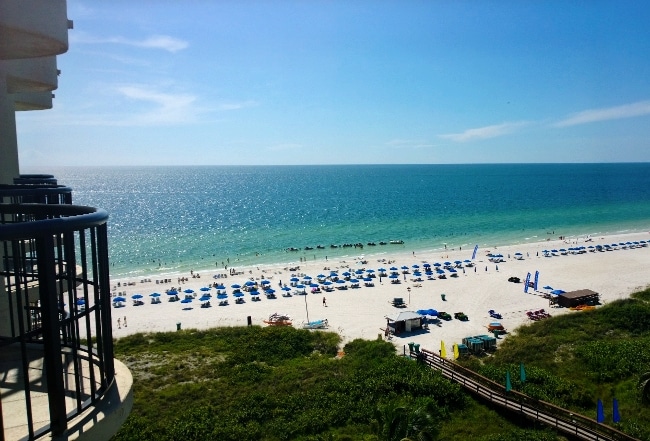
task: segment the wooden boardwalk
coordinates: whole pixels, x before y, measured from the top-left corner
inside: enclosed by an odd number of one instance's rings
[[[523,394],[512,390],[507,392],[504,385],[495,382],[434,353],[425,349],[418,352],[411,352],[410,356],[427,365],[442,372],[443,376],[458,383],[466,389],[481,398],[521,416],[553,428],[576,439],[598,441],[602,440],[613,441],[640,441],[611,427],[600,423],[595,420],[578,414],[546,402],[534,399]]]

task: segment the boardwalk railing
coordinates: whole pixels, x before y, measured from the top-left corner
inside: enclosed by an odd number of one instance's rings
[[[458,383],[466,389],[489,402],[565,433],[583,440],[640,441],[612,427],[601,424],[593,419],[572,412],[544,401],[538,400],[516,391],[507,391],[504,385],[495,382],[434,353],[423,349],[418,352],[410,351],[411,357],[435,369],[440,370],[445,377]]]

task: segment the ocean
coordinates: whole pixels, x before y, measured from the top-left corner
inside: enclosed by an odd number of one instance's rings
[[[387,254],[393,251],[426,252],[454,248],[468,248],[468,259],[475,244],[481,247],[535,242],[561,236],[574,237],[650,230],[650,163],[630,163],[626,164],[493,164],[471,165],[357,165],[291,166],[68,167],[24,171],[54,174],[59,183],[72,187],[74,204],[101,207],[109,212],[109,254],[112,278],[141,277],[229,268],[295,262],[333,257]],[[330,246],[363,243],[363,248]],[[400,244],[378,245],[382,242],[404,241]]]

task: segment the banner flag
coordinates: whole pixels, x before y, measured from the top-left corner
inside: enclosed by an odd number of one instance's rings
[[[523,362],[521,363],[520,364],[520,381],[523,383],[525,383],[526,379],[526,375],[524,366]]]
[[[612,420],[615,424],[616,423],[620,422],[621,419],[619,411],[618,401],[615,397],[613,400],[613,411]]]
[[[601,399],[598,399],[597,408],[597,422],[599,423],[603,423],[605,419],[604,412],[603,404]]]
[[[539,271],[537,271],[535,272],[534,283],[534,290],[537,291],[538,289],[538,283],[539,275]]]
[[[506,373],[506,392],[512,390],[512,387],[510,374],[509,369]]]
[[[524,292],[525,293],[529,292],[528,291],[531,275],[530,271],[529,273],[528,271],[527,276],[525,281]]]
[[[475,244],[474,250],[472,255],[472,259],[473,261],[476,257],[476,256],[478,250],[478,246],[479,248],[478,243],[476,246]]]

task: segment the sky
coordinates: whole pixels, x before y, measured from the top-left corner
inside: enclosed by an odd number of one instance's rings
[[[61,72],[52,110],[17,113],[17,129],[21,167],[60,165],[215,165],[606,162],[650,162],[650,1],[522,1],[518,0],[450,1],[345,1],[113,0],[109,2],[68,0],[68,17],[75,22],[69,33],[69,51],[56,58]]]

